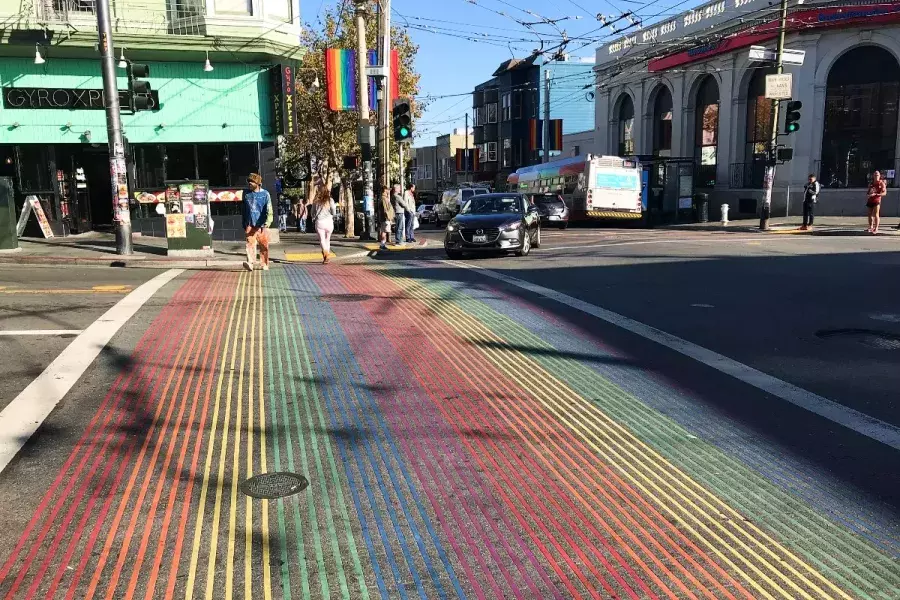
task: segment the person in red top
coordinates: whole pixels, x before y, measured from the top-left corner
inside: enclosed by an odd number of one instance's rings
[[[880,171],[875,171],[872,176],[872,180],[868,188],[867,195],[867,202],[869,227],[868,232],[873,234],[877,234],[880,223],[880,209],[881,203],[887,192],[886,183],[882,177]]]

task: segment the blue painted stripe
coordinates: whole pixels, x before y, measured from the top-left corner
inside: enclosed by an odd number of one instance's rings
[[[385,468],[394,491],[434,586],[441,598],[447,598],[447,593],[428,552],[425,542],[411,513],[407,499],[411,498],[458,597],[465,596],[446,551],[432,524],[405,460],[398,448],[389,426],[371,394],[351,383],[365,380],[331,307],[317,298],[307,295],[301,305],[311,317],[311,321],[318,324],[324,334],[319,346],[330,359],[319,365],[321,371],[333,380],[343,382],[342,388],[348,401],[342,404],[342,414],[345,418],[345,425],[351,425],[351,420],[375,428],[383,434],[384,441],[376,444],[381,461],[376,460],[369,437],[364,437],[362,444],[374,473],[412,575],[422,598],[428,598],[413,561],[406,538],[399,524],[378,465],[389,466],[392,456],[406,484],[407,494],[393,469]],[[298,291],[315,294],[319,293],[318,288],[303,268],[294,266],[288,268]],[[373,510],[377,518],[377,508],[369,491]],[[398,577],[398,592],[405,595],[401,582]],[[338,423],[338,418],[333,415],[333,420]],[[358,448],[352,451],[358,455]]]

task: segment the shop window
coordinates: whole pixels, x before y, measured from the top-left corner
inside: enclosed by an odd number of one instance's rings
[[[23,192],[53,192],[53,187],[50,175],[50,165],[49,146],[44,144],[25,144],[18,147],[19,189]]]
[[[246,143],[242,144],[228,144],[229,186],[242,187],[246,186],[247,178],[250,173],[259,172],[259,150],[257,143]]]
[[[197,177],[196,170],[195,144],[169,144],[165,146],[166,158],[166,177],[170,180],[194,179]]]
[[[163,152],[162,147],[158,145],[134,145],[133,150],[135,173],[135,184],[138,189],[158,188],[163,186],[165,180]]]
[[[226,146],[223,144],[197,144],[197,159],[199,179],[203,179],[208,180],[210,186],[228,186],[228,158],[226,152]]]
[[[713,77],[707,76],[701,84],[697,92],[695,123],[695,158],[698,164],[698,187],[714,187],[716,178],[717,152],[717,140],[719,124],[719,92],[717,83]]]
[[[866,187],[869,175],[875,170],[896,170],[896,143],[898,120],[898,96],[900,92],[900,65],[888,51],[874,46],[863,46],[849,51],[834,63],[828,76],[826,93],[825,114],[820,173],[820,182],[827,187]],[[810,124],[808,108],[801,121],[801,127]]]
[[[673,108],[672,96],[668,89],[663,86],[658,93],[654,103],[653,138],[653,154],[657,156],[666,157],[671,156],[672,152],[672,130]]]
[[[634,105],[629,95],[623,94],[620,103],[618,115],[618,152],[619,156],[631,156],[635,154],[634,143]]]

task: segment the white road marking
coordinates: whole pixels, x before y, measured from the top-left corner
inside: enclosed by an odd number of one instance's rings
[[[177,269],[170,269],[145,283],[124,297],[74,339],[46,369],[0,412],[0,473],[9,463],[62,399],[76,383],[118,330],[161,288],[184,271]]]
[[[71,335],[78,335],[82,333],[82,330],[11,330],[9,331],[0,331],[0,337],[5,336],[11,337],[26,336],[48,336]]]
[[[691,304],[691,307],[700,308],[715,308],[715,306],[710,304],[700,303]]]
[[[685,239],[661,239],[647,240],[629,241],[610,243],[586,245],[568,246],[543,248],[532,250],[535,252],[545,252],[565,250],[574,250],[599,248],[630,245],[693,243],[711,243],[709,242],[721,243],[726,240],[719,238],[705,238]],[[759,241],[759,237],[746,238],[729,238],[726,242]],[[786,238],[779,238],[782,241]]]
[[[450,261],[442,261],[450,265],[474,270],[488,277],[496,279],[568,306],[664,346],[763,391],[900,451],[900,428],[850,408],[767,374],[713,351],[630,318],[551,289],[474,265]]]

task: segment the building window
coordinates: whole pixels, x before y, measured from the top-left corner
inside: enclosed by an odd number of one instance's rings
[[[424,179],[427,180],[432,180],[433,178],[433,169],[431,164],[428,164],[424,165]]]
[[[771,100],[765,98],[765,83],[766,75],[774,73],[774,69],[756,69],[752,77],[748,89],[747,116],[747,159],[754,161],[764,161],[766,150],[771,138],[772,121],[773,113]]]
[[[53,6],[55,11],[59,14],[65,15],[64,14],[76,12],[83,13],[94,14],[96,5],[95,0],[53,0]]]
[[[497,142],[489,142],[485,144],[486,148],[486,162],[497,162]]]
[[[898,115],[898,96],[900,92],[900,65],[888,51],[874,46],[864,46],[849,51],[836,61],[830,71],[827,82],[821,164],[819,171],[820,181],[825,187],[866,187],[869,175],[875,170],[895,170]],[[801,121],[801,127],[811,121],[805,114]]]
[[[486,123],[497,123],[497,110],[498,106],[497,103],[486,104]]]
[[[45,144],[23,144],[18,147],[19,187],[21,192],[53,192],[50,174],[50,163],[49,146]]]
[[[653,140],[653,154],[662,157],[667,157],[672,155],[672,134],[673,104],[671,94],[667,88],[663,86],[658,93],[654,103]]]
[[[223,144],[197,144],[198,174],[200,179],[208,180],[210,186],[216,187],[229,185],[228,176],[228,158],[226,152],[226,146]]]
[[[524,142],[521,140],[516,140],[514,147],[514,167],[522,167],[524,162],[523,157],[523,152]]]
[[[512,114],[512,104],[511,94],[508,92],[502,94],[501,99],[502,121],[507,121],[511,120]]]
[[[512,163],[512,149],[511,140],[507,138],[503,140],[503,146],[502,161],[503,167],[510,167]]]
[[[257,143],[236,143],[234,144],[228,144],[228,178],[230,186],[239,187],[246,186],[247,177],[251,173],[260,173],[259,156],[259,148]]]
[[[521,119],[523,114],[523,109],[522,102],[523,104],[522,92],[517,90],[518,91],[513,92],[512,110],[514,119]]]
[[[163,155],[162,147],[158,145],[135,145],[133,147],[136,182],[137,188],[158,188],[164,186],[165,179]]]
[[[482,126],[484,123],[484,107],[482,106],[474,109],[474,127]]]
[[[580,146],[578,145],[574,145],[572,151],[572,156],[579,156],[580,154]]]
[[[539,105],[540,104],[539,95],[537,91],[536,91],[531,94],[532,98],[531,109],[531,118],[537,118]]]
[[[618,152],[619,156],[631,156],[635,154],[634,141],[634,105],[630,95],[624,94],[620,102],[618,118]]]
[[[192,144],[169,144],[165,146],[166,156],[166,170],[167,178],[171,180],[194,179],[197,177],[195,161],[195,146]]]
[[[695,131],[695,157],[699,165],[697,184],[700,187],[714,187],[716,179],[717,151],[717,141],[719,122],[719,92],[717,83],[712,76],[707,76],[701,84],[697,92]]]

